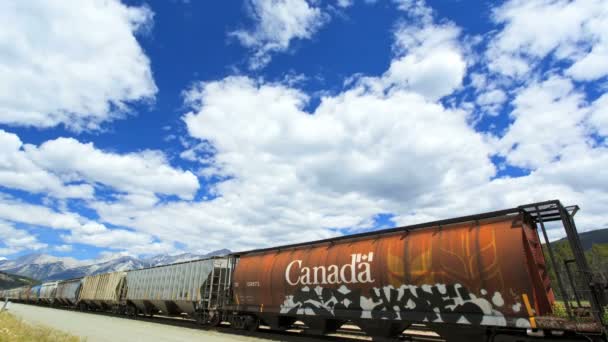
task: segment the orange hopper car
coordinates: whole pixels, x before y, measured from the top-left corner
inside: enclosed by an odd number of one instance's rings
[[[371,336],[393,336],[414,324],[422,323],[441,333],[471,339],[512,329],[526,332],[533,336],[544,328],[553,328],[563,323],[551,316],[555,298],[540,240],[538,220],[556,214],[549,211],[539,216],[525,210],[512,210],[408,227],[392,229],[320,241],[240,253],[233,277],[234,310],[251,313],[274,328],[288,327],[297,320],[320,333],[332,332],[347,322],[358,325]],[[587,329],[603,330],[600,325],[571,327],[576,330]]]

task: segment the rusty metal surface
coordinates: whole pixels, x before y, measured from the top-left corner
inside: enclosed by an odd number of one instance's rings
[[[536,233],[522,223],[521,215],[506,215],[481,221],[435,227],[409,232],[395,232],[353,240],[346,239],[313,246],[281,250],[267,250],[263,252],[242,255],[235,272],[234,281],[234,301],[242,308],[267,313],[272,312],[287,315],[335,316],[339,318],[384,319],[457,323],[524,327],[530,324],[529,315],[549,313],[553,293],[542,290],[547,284],[539,269],[545,262],[537,246],[530,246]],[[530,298],[533,312],[528,313],[521,298],[524,293]]]

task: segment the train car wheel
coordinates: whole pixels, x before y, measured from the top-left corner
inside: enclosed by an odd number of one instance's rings
[[[243,328],[248,331],[253,332],[257,330],[259,326],[259,320],[257,317],[251,316],[246,316],[243,323]]]
[[[218,312],[213,312],[211,316],[209,318],[209,325],[213,327],[216,327],[220,325],[221,324],[221,320],[220,313]]]

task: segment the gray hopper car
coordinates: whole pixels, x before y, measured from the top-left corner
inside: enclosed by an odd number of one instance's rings
[[[58,282],[56,281],[52,282],[48,282],[41,284],[40,288],[39,301],[42,304],[49,305],[53,305],[55,301],[55,298]]]
[[[82,278],[77,278],[79,279],[74,279],[62,281],[57,285],[56,298],[55,296],[56,301],[62,305],[72,306],[76,304],[78,300],[82,282]]]
[[[129,271],[127,275],[127,283],[126,300],[131,309],[134,305],[139,312],[146,314],[162,313],[172,315],[184,314],[193,315],[197,308],[204,300],[201,289],[206,282],[211,280],[211,275],[215,269],[225,270],[228,264],[225,258],[210,259],[191,261],[146,269]]]

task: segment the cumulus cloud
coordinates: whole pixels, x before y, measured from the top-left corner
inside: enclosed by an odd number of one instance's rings
[[[237,30],[230,33],[230,36],[236,37],[242,45],[252,50],[254,55],[249,59],[251,69],[260,69],[269,63],[274,53],[287,51],[293,39],[309,39],[329,20],[329,16],[319,7],[314,2],[306,0],[246,0],[249,13],[254,22],[254,27],[250,29]],[[347,4],[343,1],[339,1],[340,5]]]
[[[213,190],[218,197],[202,203],[173,203],[157,207],[139,206],[126,200],[119,203],[97,203],[94,207],[103,219],[113,224],[139,227],[164,239],[175,239],[181,236],[190,236],[184,243],[191,248],[206,246],[210,249],[228,245],[235,250],[275,244],[324,238],[338,233],[337,228],[362,229],[374,225],[369,219],[381,212],[404,212],[405,208],[421,205],[434,194],[444,191],[457,191],[486,182],[496,172],[489,158],[490,150],[483,137],[466,124],[466,111],[447,108],[408,88],[370,89],[365,81],[337,95],[324,97],[313,113],[304,110],[309,98],[306,94],[285,84],[260,82],[246,77],[229,77],[223,80],[198,84],[186,94],[192,111],[183,116],[190,135],[205,142],[213,151],[208,170],[210,174],[226,180],[216,184]],[[196,236],[202,230],[206,234]]]
[[[184,171],[171,167],[162,152],[149,150],[141,152],[120,154],[99,150],[91,143],[82,143],[72,138],[60,138],[44,142],[38,147],[31,145],[25,147],[27,155],[36,163],[42,167],[73,181],[82,181],[93,184],[103,184],[118,191],[143,195],[164,194],[175,195],[185,199],[191,199],[199,186],[197,177],[189,171]]]
[[[397,1],[398,7],[406,13],[407,20],[400,22],[395,29],[393,49],[396,56],[391,60],[389,68],[379,77],[374,77],[359,75],[351,78],[350,83],[356,82],[375,91],[408,91],[420,94],[430,100],[436,100],[452,93],[462,86],[462,82],[467,70],[467,59],[464,45],[461,40],[461,29],[450,22],[437,23],[434,19],[434,12],[422,1],[411,1]]]
[[[4,221],[0,220],[0,235],[2,238],[0,241],[0,255],[10,255],[25,250],[39,250],[47,247],[47,244],[41,242],[34,236],[22,229],[18,229],[9,223]],[[1,261],[4,258],[0,258]]]
[[[173,195],[182,200],[191,200],[199,187],[198,178],[191,172],[173,168],[160,151],[148,151],[121,154],[98,149],[91,143],[83,143],[71,138],[60,138],[47,141],[37,146],[23,143],[17,135],[0,130],[0,186],[46,195],[42,205],[19,201],[0,193],[0,219],[33,227],[57,229],[65,243],[81,243],[105,248],[122,249],[144,253],[174,251],[174,244],[156,241],[153,235],[126,228],[111,228],[94,220],[69,211],[65,200],[72,198],[94,201],[128,200],[137,205],[155,206],[159,201],[159,195]],[[59,199],[59,209],[51,209],[56,202],[51,199]],[[86,202],[78,204],[87,206]]]
[[[212,198],[198,203],[173,202],[161,205],[140,202],[126,197],[111,203],[99,201],[91,205],[103,220],[114,225],[133,227],[166,241],[180,242],[191,250],[209,250],[226,247],[237,250],[298,241],[308,241],[338,235],[341,228],[353,231],[374,227],[373,217],[381,212],[403,213],[410,207],[422,205],[442,191],[456,191],[484,183],[496,173],[489,157],[491,150],[484,137],[467,125],[467,111],[448,108],[434,101],[459,87],[466,68],[462,50],[458,41],[460,30],[448,22],[437,26],[431,19],[412,26],[401,25],[396,31],[396,55],[390,69],[379,77],[361,76],[343,92],[322,98],[319,106],[312,113],[304,110],[311,98],[288,82],[270,83],[246,77],[233,77],[197,84],[185,93],[186,103],[192,110],[183,117],[190,135],[201,142],[181,155],[189,160],[202,162],[202,176],[222,181],[210,183]],[[449,54],[454,71],[448,81],[434,69],[441,66],[441,54]],[[403,59],[403,68],[394,67]]]
[[[403,25],[396,32],[396,47],[401,57],[395,59],[391,62],[389,70],[385,73],[383,81],[388,84],[409,89],[409,90],[420,93],[431,99],[436,99],[452,93],[461,86],[466,70],[466,63],[459,40],[460,29],[451,23],[439,25],[424,21],[423,26],[415,26]]]
[[[572,1],[550,0],[511,0],[496,8],[493,14],[494,22],[503,26],[491,44],[487,54],[490,69],[508,76],[522,76],[548,56],[570,63],[565,72],[575,79],[583,81],[595,80],[608,75],[608,8],[604,0],[578,0]]]
[[[159,250],[153,246],[154,238],[147,234],[126,229],[109,228],[105,225],[70,211],[57,211],[46,206],[27,203],[4,195],[0,197],[0,222],[6,222],[44,229],[53,229],[59,232],[64,242],[71,243],[81,243],[99,247],[115,249],[135,249],[144,255],[147,248],[152,252]],[[7,235],[1,234],[11,241],[13,237],[26,239],[23,234],[5,229]],[[31,248],[24,244],[22,249],[38,249],[38,245],[33,243]],[[175,247],[165,244],[164,252],[171,251]],[[10,251],[4,254],[11,254]],[[47,247],[44,245],[39,248]]]
[[[129,110],[129,104],[134,101],[153,100],[157,89],[153,79],[149,60],[135,38],[135,33],[152,25],[153,14],[148,7],[129,7],[116,0],[88,0],[79,2],[77,7],[70,1],[31,1],[1,2],[0,7],[0,21],[4,24],[0,37],[0,121],[3,124],[47,128],[62,124],[74,130],[98,129],[101,123],[123,117]]]
[[[58,198],[93,198],[93,186],[86,184],[67,184],[59,177],[53,173],[37,164],[28,156],[24,148],[24,145],[18,136],[0,129],[0,185],[4,187],[23,190],[34,193],[45,193]]]
[[[485,114],[496,115],[502,106],[507,100],[507,96],[503,90],[499,89],[492,89],[479,94],[476,99],[476,103],[484,110]]]
[[[598,134],[605,137],[608,136],[608,94],[604,94],[593,103],[591,111],[591,115],[589,121],[592,126]]]
[[[18,189],[36,193],[44,193],[59,198],[76,198],[91,199],[94,195],[94,188],[102,186],[107,187],[122,194],[126,193],[132,196],[146,196],[154,198],[154,194],[174,195],[186,199],[191,199],[198,189],[199,185],[197,177],[191,171],[183,171],[172,167],[161,152],[152,150],[142,152],[121,154],[109,152],[98,149],[91,143],[82,143],[72,138],[59,138],[47,141],[38,146],[22,143],[17,135],[0,130],[0,186]]]
[[[587,115],[587,108],[584,103],[584,95],[575,90],[571,81],[562,77],[551,77],[545,81],[534,83],[520,91],[512,103],[514,108],[511,114],[514,121],[509,127],[504,137],[499,140],[510,164],[528,168],[535,168],[545,165],[562,156],[565,147],[580,144],[585,145],[586,129],[582,122]]]
[[[466,125],[466,112],[446,109],[413,92],[395,91],[387,96],[358,87],[333,97],[325,97],[314,113],[308,113],[303,110],[307,97],[299,91],[277,84],[260,84],[248,78],[232,77],[218,82],[206,83],[192,90],[199,93],[199,107],[184,117],[191,136],[210,141],[217,150],[215,161],[223,174],[241,179],[255,176],[246,164],[257,158],[261,162],[253,168],[262,178],[277,172],[286,171],[285,166],[294,169],[287,173],[296,176],[295,181],[323,189],[344,193],[352,189],[368,196],[387,197],[404,200],[429,187],[440,186],[457,186],[456,178],[451,178],[449,169],[463,177],[471,177],[463,182],[477,182],[492,175],[494,171],[484,152],[483,138]],[[221,135],[230,127],[241,134]],[[468,172],[470,164],[482,166],[474,172]],[[444,164],[431,162],[443,157],[448,158]],[[250,114],[251,108],[257,108],[260,112],[254,117]],[[402,174],[407,174],[410,181],[404,182]]]

